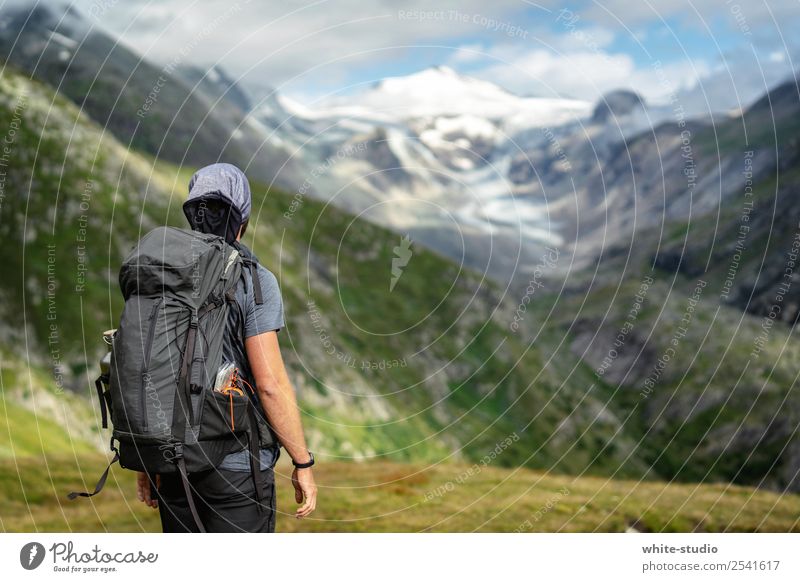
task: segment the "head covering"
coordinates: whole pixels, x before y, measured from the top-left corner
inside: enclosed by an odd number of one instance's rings
[[[198,170],[192,177],[189,183],[189,196],[183,207],[184,213],[192,228],[199,231],[224,237],[229,244],[235,241],[243,222],[249,218],[251,210],[251,194],[248,180],[242,171],[234,165],[223,163],[217,163]]]
[[[187,202],[202,197],[215,194],[236,208],[241,215],[243,221],[249,218],[251,210],[251,193],[248,180],[243,172],[236,166],[226,163],[217,163],[202,168],[193,175],[189,183],[189,196]]]

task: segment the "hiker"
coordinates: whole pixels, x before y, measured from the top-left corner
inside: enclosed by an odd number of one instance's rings
[[[235,363],[244,383],[253,387],[256,415],[263,413],[275,437],[274,443],[259,449],[260,479],[254,478],[254,462],[247,448],[230,453],[213,469],[188,474],[189,494],[179,473],[158,474],[153,479],[143,472],[138,472],[137,489],[139,500],[159,511],[164,532],[187,532],[200,531],[217,532],[273,532],[275,527],[275,494],[274,467],[279,455],[279,444],[285,448],[295,467],[292,476],[296,502],[301,506],[294,512],[298,519],[309,515],[315,510],[317,490],[311,467],[315,460],[306,445],[294,391],[284,366],[277,335],[284,324],[281,296],[276,277],[253,259],[252,269],[245,268],[235,290],[235,308],[229,311],[226,338],[235,338],[223,347],[226,360]],[[247,228],[251,211],[251,194],[248,180],[241,170],[230,164],[218,163],[203,168],[194,174],[189,184],[189,196],[183,208],[192,230],[223,237],[244,255],[254,259],[253,255],[240,241]],[[244,338],[234,330],[243,323]]]

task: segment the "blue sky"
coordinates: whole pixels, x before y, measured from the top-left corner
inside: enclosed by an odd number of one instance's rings
[[[334,0],[263,2],[252,0],[129,0],[125,2],[75,0],[75,4],[99,25],[122,37],[122,41],[157,63],[176,61],[207,65],[219,64],[247,83],[271,87],[308,104],[332,94],[346,94],[383,78],[412,73],[433,65],[447,65],[460,72],[491,81],[517,93],[594,100],[608,90],[624,87],[636,90],[652,101],[665,101],[674,91],[718,93],[722,98],[733,93],[744,102],[764,92],[764,87],[790,76],[798,58],[797,26],[800,22],[800,5],[797,1],[683,0],[640,1],[620,0],[564,2],[510,0],[449,2]]]

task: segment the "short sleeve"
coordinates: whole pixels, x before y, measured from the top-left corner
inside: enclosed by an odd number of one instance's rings
[[[252,287],[250,288],[246,298],[245,331],[246,338],[272,331],[278,331],[284,327],[283,303],[277,280],[274,274],[259,264],[258,273],[261,286],[263,301],[262,305],[257,305],[254,298]]]

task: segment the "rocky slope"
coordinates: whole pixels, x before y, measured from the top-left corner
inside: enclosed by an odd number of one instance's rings
[[[149,62],[94,25],[73,6],[61,2],[13,3],[0,9],[0,57],[32,77],[58,88],[60,93],[74,102],[95,121],[125,144],[172,163],[193,165],[224,157],[252,167],[254,174],[267,181],[277,176],[279,183],[296,183],[296,178],[287,152],[266,142],[260,129],[246,122],[240,94],[229,82],[227,90],[213,72],[200,73],[186,62],[186,55],[176,55],[174,60],[160,67]]]

